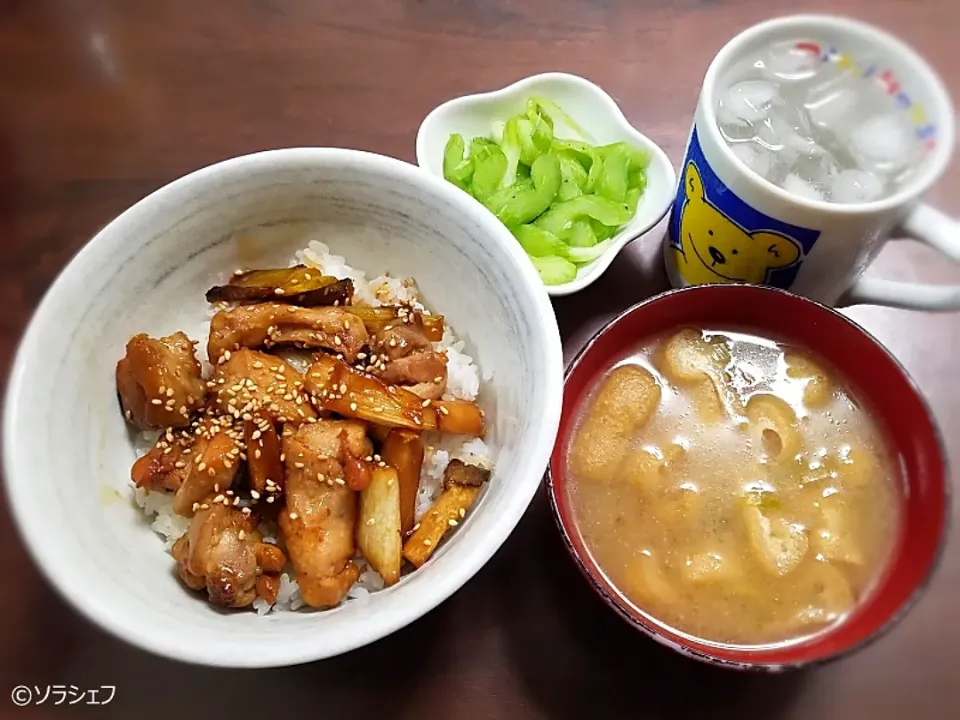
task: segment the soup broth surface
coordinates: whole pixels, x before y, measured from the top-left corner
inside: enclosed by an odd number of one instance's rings
[[[844,619],[870,591],[884,571],[896,543],[899,524],[899,471],[887,450],[880,427],[839,376],[811,354],[785,344],[738,332],[689,328],[654,338],[609,370],[583,404],[568,450],[568,491],[578,531],[597,564],[625,598],[656,621],[707,642],[732,645],[765,645],[799,640]]]

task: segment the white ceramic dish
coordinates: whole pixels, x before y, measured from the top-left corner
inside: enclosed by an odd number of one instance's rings
[[[424,119],[418,131],[416,151],[418,165],[441,178],[443,151],[451,133],[459,133],[467,139],[478,136],[489,136],[495,123],[523,111],[527,99],[531,96],[545,97],[560,106],[590,137],[582,138],[597,145],[625,141],[649,152],[648,184],[634,217],[614,238],[606,252],[593,262],[580,268],[576,278],[568,283],[546,287],[550,296],[564,296],[581,290],[599,278],[625,246],[651,229],[667,214],[675,196],[677,179],[674,169],[663,150],[629,123],[614,100],[597,85],[579,76],[562,73],[545,73],[526,78],[500,90],[456,98],[437,107]],[[559,138],[579,138],[574,129],[558,121],[554,131]]]
[[[456,188],[398,160],[342,149],[287,149],[237,158],[197,171],[153,193],[118,217],[87,244],[50,288],[26,332],[12,370],[4,415],[3,455],[10,506],[31,555],[53,585],[85,615],[124,640],[164,656],[207,665],[253,667],[288,665],[332,656],[369,643],[415,620],[456,591],[492,556],[518,522],[540,482],[555,439],[561,409],[563,360],[557,324],[539,278],[510,234],[493,217]],[[328,224],[330,248],[366,272],[415,276],[427,304],[444,313],[484,372],[493,374],[481,390],[481,403],[491,420],[487,442],[497,451],[497,465],[490,483],[467,520],[425,566],[393,587],[330,611],[286,612],[259,617],[252,611],[220,612],[178,582],[171,559],[133,501],[128,472],[136,454],[117,402],[113,370],[128,338],[140,331],[158,335],[194,326],[207,312],[203,291],[236,267],[287,263],[297,247],[281,240],[269,246],[236,246],[230,235],[250,227],[298,220],[320,221]]]

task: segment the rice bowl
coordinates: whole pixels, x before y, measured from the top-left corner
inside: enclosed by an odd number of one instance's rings
[[[518,521],[538,486],[555,438],[561,400],[562,360],[559,335],[546,293],[510,235],[454,189],[399,161],[354,151],[326,149],[291,149],[241,157],[195,172],[152,194],[108,225],[76,257],[45,296],[23,340],[10,379],[5,415],[4,458],[11,511],[29,552],[55,588],[91,620],[129,642],[164,656],[208,665],[250,667],[289,665],[335,655],[375,640],[411,622],[452,594],[489,559]],[[496,453],[494,476],[471,516],[422,569],[395,586],[326,612],[220,613],[188,596],[169,574],[170,557],[145,514],[132,500],[127,478],[139,444],[117,412],[110,367],[132,333],[202,325],[210,319],[202,294],[228,268],[286,263],[308,244],[278,229],[268,245],[235,240],[254,227],[282,228],[298,222],[320,223],[331,251],[371,276],[388,270],[393,278],[414,277],[427,303],[443,310],[465,344],[463,350],[489,379],[481,378],[480,403],[495,419],[486,442]],[[32,530],[39,526],[61,528],[56,536]],[[448,449],[439,445],[434,461],[441,464]],[[30,378],[46,378],[42,387]]]

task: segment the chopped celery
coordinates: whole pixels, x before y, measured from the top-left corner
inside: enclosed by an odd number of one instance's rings
[[[562,181],[561,187],[558,193],[558,201],[568,200],[583,194],[583,188],[586,184],[587,174],[583,167],[573,154],[569,152],[559,152],[559,156]]]
[[[590,222],[588,219],[575,220],[562,236],[562,240],[572,248],[577,247],[591,247],[599,242]]]
[[[612,237],[617,233],[618,229],[617,227],[611,227],[591,218],[590,223],[595,235],[599,241],[603,241]]]
[[[463,137],[458,134],[452,134],[445,147],[443,158],[443,171],[445,179],[463,189],[469,191],[468,184],[473,173],[473,160],[469,158],[464,158],[465,143]]]
[[[507,158],[498,145],[492,141],[478,137],[471,140],[470,151],[470,156],[473,160],[474,168],[472,182],[472,192],[475,198],[482,202],[499,188],[500,182],[507,168]]]
[[[589,169],[587,181],[584,187],[584,192],[590,194],[596,193],[598,184],[603,174],[603,157],[596,153]]]
[[[585,143],[573,140],[554,138],[552,145],[554,150],[559,152],[564,151],[572,153],[578,160],[585,170],[589,170],[598,155],[595,149]]]
[[[637,189],[642,193],[646,186],[646,174],[644,170],[631,168],[628,174],[628,189]]]
[[[530,224],[524,224],[513,228],[513,233],[527,254],[532,257],[543,257],[553,255],[564,257],[568,249],[566,244],[559,238],[549,232]]]
[[[567,258],[572,262],[579,264],[583,264],[591,262],[596,259],[608,249],[613,240],[608,239],[590,247],[572,247],[568,249]]]
[[[631,216],[635,215],[642,192],[642,187],[632,187],[627,190],[625,198],[625,203]]]
[[[559,161],[555,153],[550,152],[537,158],[531,167],[532,188],[519,184],[499,191],[488,198],[485,204],[507,227],[512,227],[532,221],[549,208],[561,185],[561,175]]]
[[[532,262],[546,285],[557,285],[566,283],[575,279],[577,274],[577,267],[571,262],[559,256],[547,256],[545,257],[531,257]]]
[[[583,195],[567,201],[555,204],[536,220],[536,225],[560,237],[571,225],[575,220],[585,217],[590,217],[607,226],[618,227],[628,222],[632,217],[625,205],[616,203],[602,197],[590,195]]]
[[[610,239],[633,217],[646,189],[649,153],[622,141],[599,146],[577,124],[549,99],[530,97],[520,113],[493,123],[490,136],[472,138],[467,149],[463,136],[451,134],[443,153],[443,177],[475,196],[509,228],[525,252],[532,258],[546,284],[567,282],[576,276],[576,264],[591,262],[610,246]],[[583,139],[556,138],[555,129],[578,135]]]
[[[521,144],[518,123],[521,118],[517,117],[513,117],[508,120],[504,128],[502,140],[500,144],[503,152],[507,160],[507,167],[500,184],[500,188],[507,188],[515,183],[517,175],[517,167],[520,160],[521,150]]]
[[[628,184],[629,157],[622,144],[618,143],[602,154],[603,160],[603,167],[595,186],[595,192],[599,195],[618,203],[624,203]]]
[[[592,139],[586,131],[570,116],[557,105],[549,99],[541,97],[533,97],[528,102],[528,108],[531,104],[535,104],[541,113],[551,118],[554,122],[558,119],[582,138],[586,140]]]

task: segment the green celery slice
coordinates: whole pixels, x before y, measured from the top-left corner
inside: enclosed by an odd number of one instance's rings
[[[537,158],[531,168],[532,189],[529,185],[518,183],[511,187],[496,192],[487,199],[485,205],[509,228],[532,221],[549,208],[561,185],[561,175],[559,161],[555,153],[550,152]]]
[[[544,257],[553,255],[565,257],[568,249],[564,242],[551,233],[531,224],[524,224],[513,228],[512,232],[527,254],[533,257]]]
[[[516,183],[518,165],[520,161],[521,147],[520,132],[518,126],[519,117],[512,117],[507,122],[504,128],[500,147],[507,160],[507,167],[500,183],[500,189],[508,188]]]
[[[455,133],[450,136],[444,150],[443,161],[443,173],[446,180],[469,192],[468,185],[472,176],[474,164],[472,159],[464,157],[465,144],[464,139],[461,135]]]
[[[581,219],[573,222],[566,232],[563,234],[561,239],[572,248],[577,247],[581,248],[595,246],[599,241],[589,219]]]
[[[624,203],[628,184],[629,158],[624,145],[619,143],[612,146],[602,154],[603,169],[595,185],[595,192],[599,195],[617,203]]]
[[[478,136],[471,141],[470,150],[470,156],[475,164],[472,179],[472,190],[474,197],[482,202],[497,190],[507,168],[507,157],[495,142]]]
[[[608,239],[591,247],[577,247],[569,248],[567,257],[572,262],[579,264],[583,264],[591,262],[599,257],[609,248],[612,243],[612,239]]]
[[[583,195],[567,201],[555,204],[541,216],[537,218],[536,225],[560,237],[566,232],[575,220],[585,217],[590,217],[604,225],[616,228],[628,222],[632,217],[627,207],[623,204],[615,203],[605,198],[593,195]]]
[[[562,180],[561,187],[558,193],[558,200],[562,201],[571,199],[583,194],[583,189],[587,180],[587,172],[573,154],[569,152],[559,152],[559,156]]]
[[[577,267],[571,262],[563,258],[556,256],[548,256],[544,257],[531,257],[531,260],[545,285],[560,285],[571,281],[575,279],[577,274]]]

